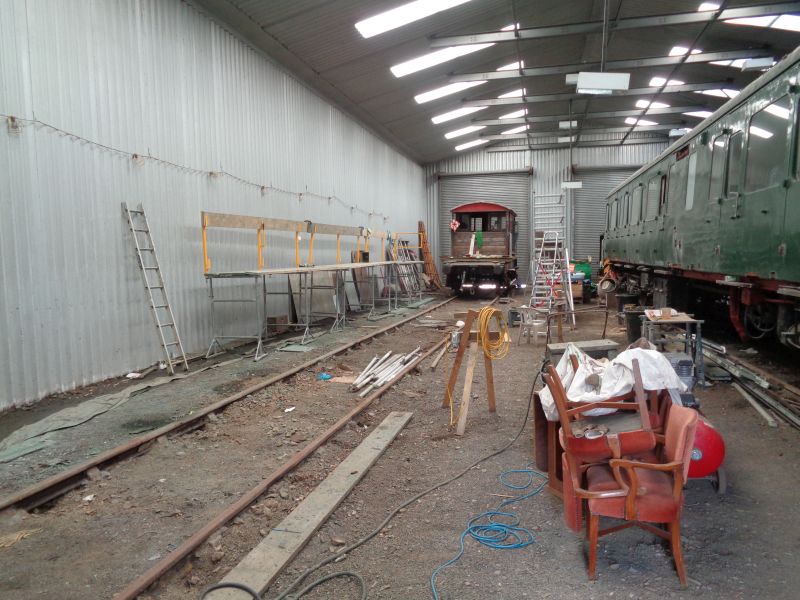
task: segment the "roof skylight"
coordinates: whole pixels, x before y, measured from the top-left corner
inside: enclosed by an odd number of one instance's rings
[[[739,94],[739,90],[727,89],[713,89],[709,90],[697,91],[695,93],[728,99],[734,98]]]
[[[719,4],[711,2],[702,2],[698,8],[698,12],[716,10],[720,8]]]
[[[669,56],[682,56],[689,53],[689,48],[681,46],[674,46],[669,52]],[[691,50],[691,54],[699,54],[703,50],[695,48]]]
[[[741,68],[745,63],[745,62],[750,59],[742,58],[743,59],[727,60],[715,61],[711,61],[710,64],[722,66],[729,66],[735,68]]]
[[[435,124],[446,122],[487,108],[487,106],[479,106],[477,107],[465,107],[457,109],[432,117],[431,121]]]
[[[500,116],[499,119],[507,119],[524,117],[527,113],[527,109],[523,109],[509,113]]]
[[[724,22],[729,24],[778,29],[798,32],[800,29],[800,15],[788,14],[774,15],[752,17],[748,17],[724,20]]]
[[[509,129],[501,132],[502,135],[509,135],[514,134],[521,133],[525,131],[529,128],[529,125],[524,125]]]
[[[486,80],[482,81],[460,82],[446,85],[442,87],[419,94],[413,98],[419,104],[425,103],[445,96],[453,94],[472,87],[486,83]]]
[[[670,79],[668,82],[666,78],[660,77],[652,77],[649,83],[649,86],[654,87],[660,87],[666,84],[666,85],[675,86],[684,85],[684,81],[674,79]]]
[[[469,126],[456,130],[446,133],[444,137],[447,139],[450,139],[462,136],[485,128],[485,126],[476,126],[472,125],[474,126]]]
[[[518,62],[513,62],[506,65],[501,66],[496,69],[498,71],[517,70],[525,67],[524,61],[516,61]]]
[[[355,27],[364,38],[369,38],[394,29],[465,3],[471,0],[416,0],[355,23]]]
[[[486,44],[475,44],[459,46],[454,46],[443,48],[393,66],[389,68],[395,76],[399,78],[412,73],[435,66],[454,59],[489,47],[494,43],[488,43]]]
[[[641,99],[635,102],[635,106],[638,108],[667,108],[671,105],[665,103],[645,100]]]
[[[710,111],[692,111],[683,113],[685,115],[704,119],[714,114]]]
[[[505,98],[520,97],[524,96],[526,92],[525,88],[519,88],[500,95],[497,97],[500,99]]]
[[[483,139],[478,139],[456,146],[455,149],[456,151],[460,151],[480,145],[484,144],[489,142],[491,140]]]
[[[634,117],[629,117],[625,119],[625,123],[629,125],[650,126],[657,125],[659,123],[643,119],[638,119]]]

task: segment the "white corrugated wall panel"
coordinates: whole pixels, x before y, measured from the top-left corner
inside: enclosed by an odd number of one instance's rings
[[[16,132],[2,124],[0,138],[0,409],[149,365],[162,358],[120,203],[145,205],[169,292],[187,352],[203,351],[210,339],[209,310],[201,263],[200,210],[205,210],[412,231],[426,214],[424,170],[318,96],[212,20],[179,0],[123,0],[98,2],[31,0],[0,1],[0,114],[39,121],[126,153],[115,152],[28,121]],[[256,267],[255,234],[212,230],[209,239],[215,269]],[[266,255],[268,266],[293,265],[294,249],[290,236],[269,232]],[[334,262],[335,242],[319,237],[313,251],[316,263]],[[224,318],[238,332],[253,331],[251,317],[237,308]],[[275,189],[262,190],[220,172]],[[271,309],[285,312],[285,305],[275,299]],[[174,166],[147,159],[148,155],[170,161]]]

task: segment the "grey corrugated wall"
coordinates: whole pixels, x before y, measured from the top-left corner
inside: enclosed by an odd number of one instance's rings
[[[187,352],[203,351],[209,341],[209,314],[202,268],[200,210],[206,210],[413,231],[425,210],[424,169],[402,155],[203,14],[179,0],[58,1],[46,0],[5,0],[0,3],[0,113],[22,119],[19,129],[1,124],[0,145],[0,410],[149,365],[161,357],[120,203],[143,204],[148,213],[170,295]],[[255,235],[213,231],[210,238],[215,269],[255,267]],[[268,266],[293,265],[294,249],[289,237],[269,233],[266,254]],[[319,239],[314,249],[316,263],[334,262],[334,241]],[[41,122],[125,152],[114,152],[55,131]],[[232,326],[247,330],[246,317],[240,313],[228,316]],[[262,189],[226,175],[210,175],[224,171],[251,182],[285,190]],[[130,153],[162,158],[175,166],[144,159],[133,160]]]
[[[460,155],[426,166],[426,191],[428,207],[428,217],[432,236],[440,229],[436,209],[439,193],[438,174],[457,173],[485,173],[533,169],[532,184],[533,202],[539,196],[545,197],[564,192],[568,209],[567,222],[572,222],[570,190],[561,190],[561,183],[568,178],[570,163],[568,148],[552,149],[511,151],[507,152],[489,152],[483,149]],[[634,144],[621,146],[573,148],[572,163],[577,169],[586,168],[611,167],[619,169],[638,167],[653,159],[668,146],[664,140],[656,143]],[[617,136],[609,134],[582,135],[583,140],[611,140]],[[438,238],[431,242],[438,261],[440,243]],[[555,142],[555,139],[541,139],[536,143]],[[552,202],[552,196],[546,200]]]

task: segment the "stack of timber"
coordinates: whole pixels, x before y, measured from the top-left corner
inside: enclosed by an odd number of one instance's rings
[[[423,262],[423,271],[427,279],[428,288],[438,290],[443,289],[443,285],[429,249],[425,225],[423,221],[418,221],[418,227],[419,237],[421,258]]]

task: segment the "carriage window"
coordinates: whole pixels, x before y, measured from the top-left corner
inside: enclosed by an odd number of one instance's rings
[[[627,227],[630,223],[630,194],[626,192],[624,196],[623,205],[623,225]]]
[[[723,193],[727,153],[728,135],[724,134],[719,136],[714,140],[712,148],[712,158],[710,182],[709,195],[709,201],[713,203],[718,202]]]
[[[489,231],[506,231],[506,218],[505,214],[501,213],[493,213],[489,215]]]
[[[740,189],[739,183],[740,179],[741,159],[743,147],[743,132],[737,132],[731,136],[729,143],[727,174],[727,191],[726,195],[730,195],[733,193],[739,193]]]
[[[631,213],[631,223],[636,224],[640,222],[642,214],[642,208],[643,186],[637,186],[633,192],[633,197]]]
[[[692,209],[694,201],[697,160],[698,153],[694,152],[689,156],[688,167],[688,173],[685,203],[685,210],[688,211]]]
[[[659,208],[661,189],[661,178],[657,176],[651,179],[648,184],[647,195],[647,199],[645,213],[645,221],[652,221],[657,217]]]
[[[484,219],[481,217],[470,217],[470,230],[475,232],[479,231],[483,231],[483,225]]]
[[[689,161],[684,158],[678,161],[672,165],[669,171],[668,188],[668,197],[671,204],[676,205],[680,198],[685,196],[687,188],[687,180]]]
[[[791,110],[791,104],[788,96],[784,96],[756,113],[751,119],[748,134],[747,159],[745,178],[745,190],[750,191],[762,189],[781,184],[786,176],[786,145],[789,128],[789,121]]]
[[[617,223],[617,205],[618,203],[616,199],[611,203],[611,216],[610,220],[612,229],[616,229]]]

